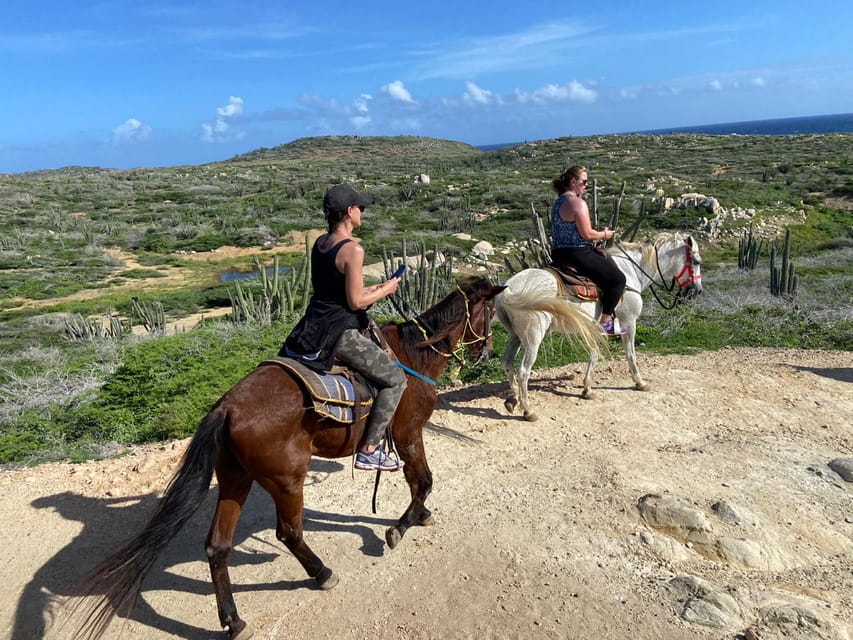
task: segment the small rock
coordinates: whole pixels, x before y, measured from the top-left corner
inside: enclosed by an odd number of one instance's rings
[[[829,463],[829,467],[841,477],[845,482],[853,482],[853,458],[836,458]]]

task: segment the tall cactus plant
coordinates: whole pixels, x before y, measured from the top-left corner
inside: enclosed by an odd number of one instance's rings
[[[749,229],[743,233],[738,246],[738,268],[744,270],[753,270],[757,264],[757,260],[760,254],[763,243],[763,239],[756,240],[753,234],[753,228],[751,224]]]
[[[790,259],[791,231],[787,228],[781,256],[781,266],[777,270],[776,263],[776,246],[772,246],[770,257],[770,289],[772,295],[792,299],[796,298],[796,292],[798,280],[794,266]]]

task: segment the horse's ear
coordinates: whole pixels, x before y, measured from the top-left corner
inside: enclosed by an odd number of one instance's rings
[[[496,285],[491,288],[489,294],[485,297],[488,299],[492,299],[495,297],[508,287],[505,285]]]

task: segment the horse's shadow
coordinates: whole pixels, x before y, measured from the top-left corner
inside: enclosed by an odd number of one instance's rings
[[[485,383],[477,385],[468,386],[441,393],[439,397],[438,407],[444,409],[450,409],[459,414],[468,416],[495,419],[501,419],[505,417],[494,409],[467,406],[463,404],[475,400],[494,397],[497,403],[499,393],[503,386],[498,383]],[[427,428],[435,429],[436,425],[428,423]]]
[[[17,604],[10,640],[43,638],[52,624],[61,625],[67,610],[56,606],[74,594],[82,578],[109,553],[141,530],[156,507],[159,498],[153,493],[124,497],[91,498],[68,491],[33,500],[32,506],[39,509],[55,509],[64,519],[81,523],[82,529],[70,542],[38,569],[23,590]],[[188,562],[205,562],[204,543],[215,506],[217,489],[211,488],[203,504],[166,548],[145,582],[142,594],[130,616],[134,621],[189,640],[210,639],[211,629],[198,627],[166,617],[154,610],[144,599],[145,590],[163,590],[211,596],[211,622],[216,621],[212,584],[208,581],[176,575],[169,568]],[[283,545],[270,545],[257,534],[275,527],[275,510],[269,495],[258,487],[254,487],[246,503],[235,533],[231,565],[255,565],[273,561],[280,555],[291,556]],[[395,521],[377,518],[334,514],[305,509],[304,514],[304,531],[357,533],[362,540],[362,552],[369,556],[382,556],[384,543],[369,525],[390,525]],[[316,587],[316,580],[306,579],[233,586],[235,591],[291,590]],[[340,462],[316,459],[310,464],[315,484],[330,473],[345,470]],[[244,545],[251,539],[267,544],[269,552],[259,551],[256,544]]]
[[[823,377],[829,378],[843,382],[853,383],[853,368],[849,367],[841,367],[827,368],[792,365],[793,368],[799,371],[810,372]]]

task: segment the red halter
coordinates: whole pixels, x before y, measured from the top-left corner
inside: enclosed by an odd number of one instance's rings
[[[679,288],[683,289],[695,282],[701,280],[701,274],[697,275],[694,273],[689,242],[685,247],[685,264],[680,272],[674,279]]]

